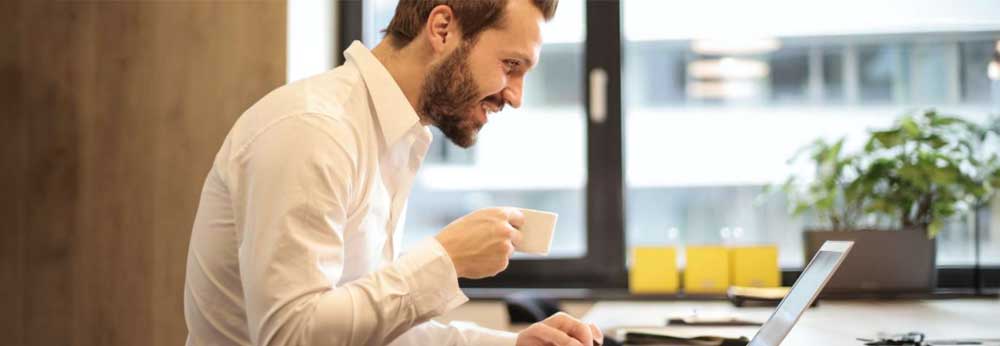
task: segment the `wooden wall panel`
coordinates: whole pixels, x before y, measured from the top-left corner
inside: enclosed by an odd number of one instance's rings
[[[21,80],[20,115],[26,123],[23,132],[27,136],[26,161],[22,172],[25,176],[22,200],[25,204],[25,226],[22,244],[24,248],[22,289],[24,294],[22,318],[25,345],[59,344],[71,340],[74,312],[74,273],[72,264],[79,260],[80,250],[73,242],[84,237],[75,219],[80,211],[80,162],[78,121],[82,115],[76,106],[85,99],[78,91],[86,88],[82,66],[75,64],[74,57],[83,45],[75,38],[87,31],[86,5],[76,9],[51,3],[22,3],[19,8],[20,40],[18,58]]]
[[[24,344],[24,325],[22,317],[24,310],[24,287],[21,283],[24,279],[24,237],[27,226],[26,205],[21,199],[26,195],[23,188],[26,178],[25,170],[27,159],[27,118],[13,115],[21,113],[21,91],[20,84],[22,71],[17,68],[18,50],[12,48],[20,46],[20,22],[15,20],[20,7],[18,2],[0,1],[0,28],[5,34],[0,34],[0,108],[0,139],[0,189],[0,220],[4,220],[0,230],[0,301],[7,317],[0,319],[0,335],[4,335],[6,340],[15,345]]]
[[[0,320],[0,332],[14,345],[182,345],[185,337],[182,298],[187,245],[201,187],[211,162],[228,129],[243,110],[285,80],[285,6],[283,2],[110,2],[14,1],[0,3],[0,22],[5,22],[0,43],[13,49],[0,51],[0,104],[6,104],[1,131],[4,170],[0,174],[5,193],[15,197],[0,202],[0,216],[9,221],[0,241],[0,281],[12,283],[0,286],[6,312]]]

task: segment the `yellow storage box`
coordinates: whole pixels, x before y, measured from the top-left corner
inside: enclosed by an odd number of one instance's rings
[[[641,246],[632,248],[632,265],[629,272],[629,289],[632,294],[668,294],[677,293],[679,286],[679,276],[677,267],[676,252],[675,247],[655,246]]]
[[[730,263],[731,285],[735,286],[750,287],[780,287],[780,271],[778,263],[778,251],[776,246],[772,245],[765,245],[763,246],[755,246],[735,247],[730,249],[729,259]]]
[[[688,246],[685,251],[686,265],[684,273],[684,291],[687,293],[700,294],[725,293],[729,286],[730,275],[729,252],[725,246]]]

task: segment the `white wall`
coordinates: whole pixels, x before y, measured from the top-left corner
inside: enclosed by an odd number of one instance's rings
[[[779,36],[783,37],[888,33],[907,33],[949,31],[972,31],[995,30],[1000,28],[1000,0],[849,0],[827,1],[801,0],[766,0],[744,1],[719,0],[679,1],[645,0],[626,0],[623,5],[625,37],[630,40],[654,40],[716,37]]]
[[[336,0],[288,0],[287,11],[288,18],[287,43],[287,81],[291,82],[312,75],[331,69],[336,59],[334,53],[339,54],[340,49],[335,47],[337,34],[335,25],[336,11]]]

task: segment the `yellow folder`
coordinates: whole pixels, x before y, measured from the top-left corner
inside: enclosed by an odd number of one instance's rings
[[[641,246],[632,248],[632,266],[629,272],[629,287],[632,294],[653,294],[674,293],[678,291],[679,282],[675,248],[662,246]]]
[[[688,246],[686,249],[686,266],[684,272],[684,289],[686,293],[725,293],[729,286],[729,253],[726,247],[720,246]]]
[[[730,249],[730,260],[731,284],[735,286],[754,287],[780,287],[780,270],[778,264],[778,251],[776,246],[772,245],[766,245],[764,246],[755,246],[735,247]]]

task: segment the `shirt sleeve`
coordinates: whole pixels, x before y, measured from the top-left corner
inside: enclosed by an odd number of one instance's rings
[[[230,186],[237,186],[233,202],[239,236],[239,260],[250,338],[254,345],[386,345],[409,329],[467,301],[458,286],[454,265],[440,244],[431,238],[418,246],[392,264],[349,283],[337,286],[344,269],[344,230],[352,223],[351,199],[359,188],[350,130],[338,134],[335,126],[322,126],[324,121],[335,121],[307,114],[287,117],[270,126],[237,153],[230,164]]]
[[[517,334],[509,332],[489,329],[467,322],[453,322],[446,324],[435,321],[427,321],[407,331],[388,346],[411,346],[430,345],[453,346],[515,346]]]

